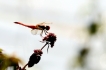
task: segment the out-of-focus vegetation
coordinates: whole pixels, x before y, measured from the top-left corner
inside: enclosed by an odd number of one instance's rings
[[[80,52],[76,51],[78,52],[78,55],[69,61],[69,70],[78,70],[76,69],[81,70],[89,70],[89,68],[87,68],[88,62],[86,61],[91,61],[88,59],[92,58],[89,56],[93,54],[90,54],[93,52],[90,50],[94,50],[93,47],[95,46],[92,46],[92,42],[91,42],[93,38],[96,38],[97,36],[101,36],[101,32],[103,34],[105,34],[105,32],[102,32],[104,31],[100,29],[104,29],[100,27],[102,26],[103,27],[103,24],[99,22],[92,22],[88,25],[90,26],[87,26],[85,30],[83,30],[87,32],[83,32],[84,34],[87,33],[86,36],[88,34],[86,41],[84,44],[81,44],[85,47],[79,49],[82,49],[78,51]],[[106,46],[102,46],[100,47],[104,47]]]
[[[22,61],[20,58],[19,58],[13,55],[5,54],[4,54],[2,49],[0,49],[0,70],[5,70],[9,67],[12,67],[14,69],[12,70],[17,70],[18,64],[23,62]]]
[[[91,21],[90,19],[87,23],[88,25],[81,29],[85,29],[83,30],[83,34],[85,34],[87,38],[86,39],[84,43],[81,45],[83,45],[83,49],[81,46],[80,50],[81,49],[78,53],[78,51],[76,51],[78,54],[69,60],[69,69],[67,70],[96,70],[96,69],[100,70],[104,70],[106,65],[105,65],[106,63],[105,62],[106,60],[105,55],[102,57],[103,54],[106,54],[105,49],[104,50],[106,43],[105,45],[106,40],[103,39],[106,39],[105,34],[106,36],[105,24],[106,26],[105,21],[104,19],[106,19],[106,18],[104,18],[103,18],[103,14],[101,12],[100,14],[100,9],[98,14],[97,10],[98,12],[97,8],[98,10],[98,5],[96,0],[92,1],[91,2],[93,7],[90,8],[94,8],[93,9],[89,11],[93,11],[89,13],[92,13],[88,15],[91,17],[93,17]],[[94,53],[96,49],[94,49],[94,47],[98,49],[98,46],[102,48],[102,52],[101,50],[94,54]],[[96,65],[94,65],[92,64],[92,60],[95,61],[97,60],[97,63],[95,63]],[[96,68],[92,66],[94,66],[98,65],[100,65],[96,67]],[[102,64],[103,62],[101,61],[104,61],[104,64]],[[95,17],[93,14],[95,14],[96,13]],[[92,59],[96,58],[95,59],[95,60]],[[97,40],[99,39],[100,41]],[[100,60],[103,59],[105,60]],[[98,56],[100,57],[97,57]]]

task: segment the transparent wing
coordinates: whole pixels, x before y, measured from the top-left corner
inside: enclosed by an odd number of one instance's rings
[[[31,33],[34,35],[41,35],[39,34],[43,31],[40,30],[35,29],[31,30]]]
[[[45,25],[53,24],[51,23],[41,22],[43,23],[39,23],[36,25],[42,25],[47,26]]]
[[[37,29],[32,29],[31,32],[33,35],[36,35],[38,31]]]

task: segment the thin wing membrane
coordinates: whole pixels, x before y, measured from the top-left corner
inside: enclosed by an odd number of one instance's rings
[[[37,29],[32,29],[31,32],[33,35],[36,35],[38,31]]]
[[[42,30],[34,29],[30,31],[32,32],[31,33],[34,35],[40,35],[41,31]]]

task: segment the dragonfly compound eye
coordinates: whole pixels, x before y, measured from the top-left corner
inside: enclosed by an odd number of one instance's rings
[[[46,30],[50,30],[50,26],[46,26]]]

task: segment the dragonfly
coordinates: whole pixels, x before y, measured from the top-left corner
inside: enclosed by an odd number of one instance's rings
[[[31,33],[34,35],[38,34],[39,31],[40,33],[40,35],[41,37],[44,31],[45,35],[47,35],[48,31],[50,30],[50,26],[47,24],[51,24],[52,23],[47,23],[45,22],[39,23],[35,25],[28,25],[21,22],[15,22],[13,23],[17,24],[30,28],[31,30],[32,28]],[[42,32],[40,32],[40,31],[41,31]]]

